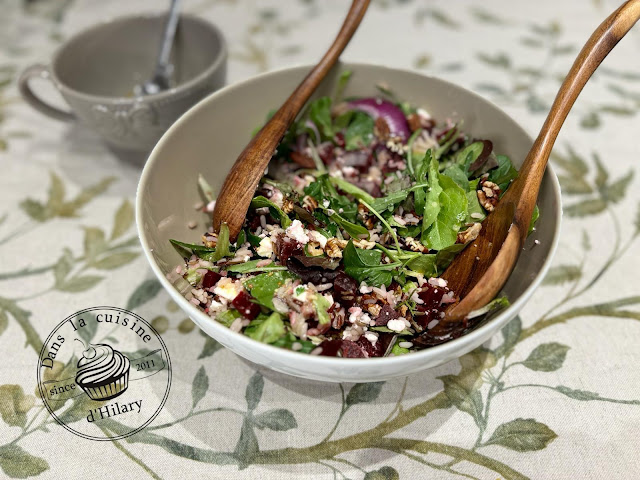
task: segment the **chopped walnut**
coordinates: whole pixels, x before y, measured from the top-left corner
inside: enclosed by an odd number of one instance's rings
[[[484,174],[480,179],[478,186],[477,194],[479,202],[484,209],[490,212],[493,211],[498,202],[500,193],[500,189],[498,185],[488,180],[488,174]]]
[[[321,247],[319,242],[314,241],[310,241],[307,245],[307,253],[308,255],[313,257],[322,255],[324,252],[323,248]]]
[[[294,203],[290,198],[286,197],[283,200],[282,210],[287,214],[293,211],[294,205]]]
[[[421,123],[420,116],[415,113],[413,113],[408,116],[407,117],[407,122],[410,130],[413,132],[421,128]]]
[[[389,137],[390,133],[390,129],[385,119],[379,116],[375,121],[374,128],[374,134],[379,140],[386,141]]]
[[[406,316],[408,309],[409,308],[405,305],[401,305],[399,309],[399,312],[402,317]]]
[[[209,234],[209,238],[203,234],[201,238],[203,243],[207,248],[212,248],[216,247],[217,241],[217,235],[215,234]],[[213,240],[209,240],[213,235]]]
[[[362,249],[369,250],[374,248],[375,246],[375,242],[367,241],[369,240],[359,239],[354,239],[353,242],[354,246],[355,246]]]
[[[312,212],[318,207],[318,203],[316,199],[308,195],[305,195],[302,200],[303,208],[309,212],[311,213]]]
[[[473,223],[467,230],[458,233],[457,238],[457,243],[465,244],[474,240],[478,237],[482,227],[481,223]]]
[[[324,250],[327,255],[331,258],[342,258],[342,251],[346,246],[348,242],[346,240],[342,240],[335,238],[328,239]]]
[[[382,306],[376,303],[375,304],[371,304],[367,305],[366,309],[371,316],[373,317],[377,317],[382,309]]]
[[[420,115],[416,113],[413,113],[407,116],[407,121],[410,131],[414,132],[422,128],[427,130],[431,130],[434,127],[435,123],[432,119]]]
[[[365,227],[370,230],[374,228],[375,224],[375,220],[373,216],[369,214],[369,210],[362,203],[358,203],[358,216],[361,220]]]
[[[407,247],[411,250],[415,252],[423,252],[427,251],[427,248],[418,241],[416,240],[412,237],[405,237],[404,241]]]

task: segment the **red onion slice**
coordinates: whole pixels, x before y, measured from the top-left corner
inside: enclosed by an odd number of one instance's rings
[[[410,137],[410,131],[404,113],[395,105],[389,101],[371,97],[346,102],[350,109],[361,111],[371,116],[374,120],[381,116],[384,119],[389,127],[391,134],[399,136],[405,141]]]

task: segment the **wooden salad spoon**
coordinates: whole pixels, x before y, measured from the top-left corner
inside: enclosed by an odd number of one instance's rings
[[[517,179],[513,182],[490,215],[483,221],[480,235],[460,253],[442,275],[448,285],[462,300],[453,304],[445,312],[445,322],[461,321],[473,311],[483,307],[495,297],[506,282],[514,267],[525,241],[545,169],[553,146],[560,129],[581,90],[602,61],[638,20],[640,16],[640,0],[629,0],[610,15],[595,31],[582,49],[561,86],[543,126],[521,168]]]
[[[218,232],[222,223],[228,224],[231,242],[236,239],[244,223],[249,206],[259,182],[277,146],[307,101],[336,62],[358,27],[368,7],[370,0],[353,0],[351,7],[333,43],[317,65],[309,73],[302,82],[273,116],[252,139],[239,156],[228,174],[217,198],[213,214],[213,229]]]

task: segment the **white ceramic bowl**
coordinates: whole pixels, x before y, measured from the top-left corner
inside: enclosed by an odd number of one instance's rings
[[[379,381],[410,374],[448,362],[478,347],[516,316],[546,274],[557,245],[561,214],[560,191],[556,176],[550,167],[546,171],[538,201],[541,213],[536,233],[529,238],[516,267],[504,290],[512,305],[464,336],[444,344],[407,355],[386,358],[354,359],[314,356],[273,347],[232,331],[215,321],[183,297],[180,282],[173,284],[165,277],[182,259],[169,242],[170,238],[197,243],[209,224],[210,218],[194,210],[193,205],[200,201],[196,183],[198,174],[204,174],[217,192],[231,166],[250,138],[251,130],[263,123],[266,113],[281,104],[311,68],[303,66],[267,73],[227,87],[209,96],[190,109],[167,131],[152,152],[143,170],[137,192],[136,213],[138,232],[144,252],[156,276],[175,301],[200,328],[235,353],[251,361],[284,373],[315,380],[333,382],[362,382]],[[324,82],[316,95],[331,95],[340,71],[349,68],[353,73],[344,96],[372,96],[378,94],[375,84],[385,81],[404,100],[427,109],[437,119],[464,119],[464,129],[474,137],[491,139],[497,152],[509,155],[516,165],[521,165],[533,141],[516,122],[496,107],[476,94],[442,80],[407,71],[366,64],[341,64]],[[198,228],[191,230],[186,226],[189,221],[198,221]],[[541,241],[534,249],[533,236]]]

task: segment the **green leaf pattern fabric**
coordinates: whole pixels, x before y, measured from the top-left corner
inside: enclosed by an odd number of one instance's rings
[[[160,12],[165,6],[115,0],[111,2],[21,1],[4,2],[0,23],[0,349],[5,356],[0,371],[0,478],[177,478],[401,480],[418,478],[455,479],[637,478],[640,467],[637,452],[640,411],[639,371],[640,295],[638,288],[640,220],[638,154],[634,136],[640,119],[640,67],[637,63],[637,26],[603,63],[566,121],[550,161],[562,186],[564,217],[560,245],[549,275],[518,316],[484,346],[437,368],[385,382],[362,384],[324,384],[289,377],[246,362],[201,332],[159,286],[142,255],[134,226],[133,203],[139,168],[118,158],[82,127],[61,124],[32,110],[18,95],[16,80],[24,65],[45,61],[69,35],[116,13],[133,15],[140,7]],[[497,104],[535,137],[563,77],[592,29],[620,4],[609,0],[586,0],[575,15],[576,2],[485,2],[374,0],[344,59],[413,69],[460,84]],[[158,418],[140,433],[117,442],[93,442],[74,437],[55,422],[34,390],[37,353],[54,324],[87,306],[105,304],[132,309],[160,328],[173,360],[173,385],[168,402]],[[315,59],[346,12],[346,2],[309,0],[246,2],[242,0],[184,2],[184,10],[218,24],[229,41],[229,82]],[[415,268],[427,271],[446,267],[458,225],[443,225],[440,213],[464,202],[468,216],[460,224],[482,212],[465,188],[463,166],[447,166],[439,175],[413,158],[425,181],[439,180],[415,198],[431,219],[421,239],[442,252],[416,261]],[[313,107],[323,138],[332,134],[328,98]],[[348,149],[371,134],[372,122],[363,116],[348,137]],[[257,298],[280,283],[282,272],[265,272],[254,293]],[[70,421],[78,420],[82,404],[69,401],[56,412]],[[501,160],[491,179],[504,186],[513,176],[513,171]],[[265,326],[259,336],[287,343],[290,337]],[[65,365],[55,363],[51,378],[65,378]],[[357,257],[352,266],[365,272],[369,259]],[[345,223],[356,213],[342,204]],[[118,433],[118,420],[110,420],[107,428]],[[477,118],[461,127],[473,132]]]

